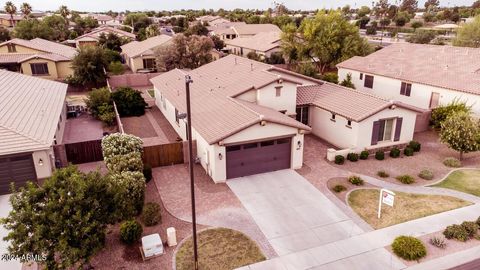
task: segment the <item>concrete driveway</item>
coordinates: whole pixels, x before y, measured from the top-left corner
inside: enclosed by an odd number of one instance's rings
[[[363,230],[359,227],[334,204],[317,189],[299,174],[292,170],[284,170],[244,177],[228,180],[227,184],[236,195],[253,218],[279,256],[281,256],[344,239],[363,233]]]
[[[9,202],[9,199],[10,195],[1,195],[0,198],[0,217],[2,218],[7,217],[12,208]],[[13,260],[8,261],[0,260],[0,269],[6,269],[10,270],[22,269],[22,265],[19,261]],[[3,239],[8,233],[8,232],[1,224],[0,227],[0,256],[8,253],[7,249],[8,245],[8,242],[3,241]]]

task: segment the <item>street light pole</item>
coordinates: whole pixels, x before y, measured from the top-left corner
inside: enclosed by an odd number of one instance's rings
[[[194,265],[194,270],[198,270],[198,253],[197,241],[196,218],[195,202],[194,179],[194,160],[192,150],[193,149],[192,142],[192,132],[191,117],[190,94],[190,85],[193,81],[189,75],[185,75],[186,96],[187,116],[187,135],[188,139],[189,159],[189,168],[190,180],[191,196],[192,216],[193,238]]]

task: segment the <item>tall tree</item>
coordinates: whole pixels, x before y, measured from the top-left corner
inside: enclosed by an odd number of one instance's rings
[[[13,35],[17,38],[25,39],[30,40],[36,38],[41,38],[49,40],[54,40],[54,30],[47,25],[44,21],[40,21],[36,19],[31,19],[29,20],[23,20],[17,23],[13,31]]]
[[[450,116],[441,124],[440,137],[441,142],[445,143],[452,149],[460,153],[460,159],[463,160],[463,154],[466,153],[478,151],[480,148],[480,121],[475,119],[471,117],[469,113],[460,112]]]
[[[469,47],[480,48],[480,15],[478,15],[473,22],[464,25],[458,30],[456,39],[453,42],[454,46]]]
[[[100,47],[92,46],[84,46],[79,49],[78,54],[74,58],[72,62],[72,66],[74,73],[73,78],[74,76],[75,81],[81,84],[93,84],[96,86],[105,83],[106,78],[106,74],[104,72],[108,64],[108,61],[105,53],[105,49]]]
[[[4,11],[9,14],[10,14],[11,21],[11,25],[12,27],[16,25],[15,24],[13,16],[16,14],[17,10],[16,6],[10,1],[7,1],[5,4]]]
[[[438,8],[440,4],[440,0],[427,0],[424,5],[428,12],[429,11],[434,10]]]
[[[145,28],[146,38],[148,38],[156,36],[160,34],[160,29],[159,31],[158,25],[154,24],[152,24]]]
[[[386,16],[387,16],[390,6],[390,5],[388,2],[388,0],[379,0],[375,5],[374,10],[376,15],[380,17],[382,19]]]
[[[20,9],[25,18],[28,18],[30,15],[32,11],[32,6],[28,3],[24,2],[26,3],[23,3],[20,7]]]
[[[403,0],[403,1],[400,6],[400,10],[403,11],[405,11],[411,14],[415,13],[418,7],[418,1],[416,0]]]
[[[63,5],[60,6],[58,11],[63,18],[64,18],[65,22],[65,23],[68,27],[69,23],[68,16],[70,15],[70,11],[67,6]]]
[[[293,44],[287,44],[282,47],[290,48],[293,47],[297,52],[297,57],[301,60],[312,61],[315,65],[320,73],[323,74],[340,62],[358,55],[366,55],[370,53],[372,49],[366,40],[359,35],[358,28],[345,19],[341,13],[337,11],[319,11],[313,19],[304,19],[299,29],[298,37],[293,37],[286,35],[283,36],[283,43],[293,42]],[[291,54],[291,49],[289,52],[284,51],[285,55]]]

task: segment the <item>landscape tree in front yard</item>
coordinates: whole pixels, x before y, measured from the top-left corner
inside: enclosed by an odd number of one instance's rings
[[[104,246],[107,224],[113,223],[117,209],[114,202],[114,197],[116,193],[98,172],[83,173],[73,166],[56,170],[51,178],[47,179],[41,187],[36,184],[30,182],[17,193],[13,194],[10,199],[13,209],[6,218],[2,219],[3,226],[11,232],[3,239],[10,242],[8,249],[9,253],[20,257],[29,254],[45,256],[45,261],[39,260],[39,264],[46,269],[63,269],[78,268],[89,263],[89,259]]]
[[[468,113],[460,112],[450,116],[441,124],[440,137],[441,142],[447,144],[450,148],[459,152],[461,161],[463,158],[463,154],[466,153],[478,151],[480,150],[480,121],[475,119]]]
[[[480,15],[478,15],[473,22],[466,24],[463,25],[458,31],[456,39],[453,42],[454,46],[480,48]]]
[[[304,19],[298,30],[292,27],[285,27],[289,32],[285,33],[282,37],[284,51],[284,55],[289,56],[295,50],[297,61],[310,61],[314,63],[320,73],[323,74],[340,62],[355,56],[363,56],[372,52],[372,49],[366,40],[359,35],[358,28],[345,19],[340,11],[319,11],[314,18],[308,19]]]
[[[92,84],[96,86],[100,85],[105,83],[106,79],[106,75],[104,71],[109,64],[104,49],[100,47],[92,46],[84,46],[79,49],[78,54],[74,58],[72,62],[72,66],[74,73],[73,77],[73,81],[77,84],[85,85]]]

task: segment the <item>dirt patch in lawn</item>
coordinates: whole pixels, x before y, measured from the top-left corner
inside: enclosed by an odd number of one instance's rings
[[[408,221],[462,207],[473,204],[471,203],[454,197],[439,195],[412,194],[400,192],[396,192],[394,208],[386,205],[382,206],[382,215],[381,220],[377,218],[378,209],[379,189],[359,189],[351,192],[348,198],[349,205],[356,213],[375,229],[379,229]]]
[[[147,138],[154,137],[158,136],[155,130],[146,115],[141,115],[143,116],[135,117],[136,116],[130,117],[125,117],[121,118],[124,127],[124,131],[129,134],[132,134],[141,138]]]
[[[327,186],[330,191],[338,198],[343,202],[346,203],[346,198],[348,193],[353,190],[361,188],[373,188],[377,187],[373,185],[368,183],[364,182],[364,185],[360,186],[357,186],[350,183],[346,177],[338,177],[330,179],[327,182]],[[333,188],[338,185],[342,185],[346,188],[344,191],[338,192],[334,192]]]
[[[266,259],[255,242],[242,233],[234,230],[222,228],[204,230],[198,234],[199,269],[210,270],[222,269],[226,270],[235,269],[247,265],[262,261]],[[194,269],[193,264],[193,259],[192,241],[190,237],[182,245],[179,249],[176,255],[176,262],[177,270],[187,270]]]
[[[447,167],[443,164],[443,160],[447,157],[458,157],[458,152],[451,150],[445,145],[440,143],[438,136],[433,130],[416,134],[414,139],[418,141],[422,144],[422,149],[413,156],[407,157],[402,154],[400,158],[393,158],[389,157],[389,152],[385,153],[385,160],[381,161],[375,159],[374,156],[370,156],[368,160],[360,160],[357,162],[351,162],[346,160],[344,165],[337,165],[332,162],[332,166],[360,174],[371,176],[382,180],[398,184],[402,184],[395,177],[407,174],[414,177],[416,182],[411,185],[427,185],[443,178],[452,168]],[[480,160],[480,152],[466,154],[462,162],[464,167],[474,167],[479,168]],[[432,180],[424,180],[417,176],[424,169],[432,170],[434,177]],[[381,170],[386,172],[391,176],[386,178],[381,178],[377,176],[377,172]]]
[[[119,241],[119,224],[109,227],[109,233],[107,234],[105,246],[92,260],[92,266],[96,269],[172,269],[173,257],[175,247],[171,247],[165,246],[166,254],[143,262],[140,254],[139,247],[141,246],[140,242],[130,246],[125,245]],[[165,209],[153,180],[147,184],[145,202],[155,202],[160,204],[161,210],[162,222],[157,225],[149,227],[143,226],[143,236],[155,233],[159,233],[163,241],[166,242],[166,229],[173,226],[176,230],[177,242],[192,235],[191,227],[191,223],[179,220],[168,213]],[[198,230],[208,228],[205,226],[197,225]]]
[[[439,187],[451,189],[470,194],[480,197],[480,170],[458,170],[453,172],[443,181],[433,186],[435,187]]]
[[[427,250],[427,256],[426,256],[418,261],[408,261],[398,257],[405,265],[410,266],[448,255],[465,250],[475,247],[480,245],[480,240],[473,239],[463,242],[451,239],[446,239],[444,237],[441,231],[433,233],[429,234],[418,237],[419,240],[423,242]],[[446,243],[446,247],[442,249],[432,245],[429,242],[432,237],[444,238]],[[394,255],[392,256],[397,256],[393,253],[391,245],[385,248]]]

